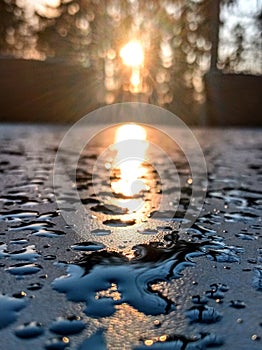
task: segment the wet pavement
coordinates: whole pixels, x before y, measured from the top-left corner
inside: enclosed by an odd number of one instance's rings
[[[49,349],[104,350],[175,349],[188,350],[209,348],[247,350],[257,350],[262,348],[262,248],[261,240],[262,174],[261,130],[213,129],[193,130],[203,150],[207,164],[208,186],[204,205],[197,199],[203,197],[205,184],[196,181],[199,195],[191,206],[192,188],[196,179],[191,175],[190,164],[177,146],[148,130],[148,135],[165,149],[165,153],[144,144],[139,146],[140,151],[151,153],[151,161],[114,165],[115,160],[121,153],[121,147],[108,147],[116,141],[117,130],[111,129],[94,138],[81,153],[75,175],[71,167],[73,151],[63,152],[64,169],[56,164],[58,173],[66,169],[69,175],[68,182],[53,186],[53,168],[58,146],[68,128],[60,126],[2,125],[0,129],[0,175],[0,326],[1,348],[6,350]],[[85,209],[85,215],[72,224],[70,220],[78,216],[76,205],[77,199]],[[71,192],[76,189],[79,196],[78,200]],[[131,178],[133,188],[126,186]]]

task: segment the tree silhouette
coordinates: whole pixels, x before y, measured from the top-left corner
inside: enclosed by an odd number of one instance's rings
[[[217,63],[223,68],[233,70],[241,65],[245,57],[245,29],[239,23],[231,34],[235,49],[221,62],[218,57],[220,19],[219,18],[219,5],[231,8],[238,0],[152,0],[148,1],[136,0],[64,0],[56,7],[46,6],[45,10],[30,10],[25,7],[23,1],[1,0],[0,5],[1,17],[0,32],[1,53],[24,58],[51,59],[85,67],[90,73],[90,79],[94,80],[93,87],[98,103],[110,103],[129,100],[150,102],[173,109],[180,115],[192,115],[192,123],[197,116],[205,99],[203,77],[211,65],[212,69],[217,69]],[[122,46],[132,39],[140,40],[144,49],[145,60],[141,74],[142,79],[141,90],[134,93],[129,83],[130,69],[123,65],[119,53]],[[258,41],[251,43],[252,48],[256,48]]]

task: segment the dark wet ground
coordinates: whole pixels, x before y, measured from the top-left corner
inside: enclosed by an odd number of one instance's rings
[[[192,194],[192,181],[189,166],[180,151],[167,145],[168,154],[176,166],[180,182],[178,187],[176,175],[167,165],[165,156],[155,158],[155,162],[169,181],[164,189],[161,185],[161,177],[152,164],[142,164],[146,171],[141,178],[145,187],[134,197],[146,204],[139,215],[131,212],[125,205],[130,199],[127,193],[115,192],[113,198],[103,169],[98,165],[94,179],[91,172],[103,145],[97,140],[81,153],[75,181],[69,180],[68,187],[56,188],[57,203],[52,184],[53,165],[58,145],[67,128],[57,127],[1,126],[0,191],[0,349],[75,349],[80,350],[121,349],[179,349],[190,350],[209,348],[247,350],[262,349],[262,252],[261,237],[262,175],[261,130],[194,130],[204,152],[208,168],[208,191],[203,209],[193,226],[185,216]],[[85,221],[70,227],[61,214],[61,209],[74,214],[75,199],[70,191],[77,188],[81,201],[87,210]],[[168,198],[168,205],[157,212],[158,203],[163,196]],[[200,204],[196,202],[189,210],[192,220]],[[63,156],[70,172],[70,156],[69,152]],[[119,173],[109,175],[112,182],[119,182]],[[122,201],[122,206],[116,205],[115,199]]]

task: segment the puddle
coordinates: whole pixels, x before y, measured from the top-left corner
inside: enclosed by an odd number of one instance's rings
[[[166,244],[158,242],[138,245],[133,248],[134,257],[130,259],[122,253],[106,251],[94,252],[89,255],[82,255],[81,259],[75,263],[68,266],[68,275],[62,277],[57,279],[53,282],[53,288],[58,291],[66,294],[69,300],[77,302],[86,302],[86,306],[85,312],[88,316],[95,317],[104,317],[112,315],[115,311],[115,306],[123,303],[127,303],[147,315],[157,315],[170,312],[175,309],[175,304],[158,291],[157,293],[152,286],[160,282],[167,282],[182,276],[182,271],[189,266],[194,266],[193,258],[199,256],[205,255],[209,257],[211,253],[216,256],[216,261],[238,262],[239,261],[233,247],[225,249],[226,253],[220,248],[221,244],[217,244],[206,241],[197,243],[192,243],[181,240],[177,234],[169,235],[165,236]],[[108,297],[98,296],[98,292],[106,291],[111,288],[112,284],[115,284],[120,297],[116,299]],[[87,242],[87,250],[97,250],[105,248],[97,243]],[[226,286],[213,286],[213,290],[209,293],[216,295],[221,291],[226,290]],[[78,250],[85,250],[81,248]]]

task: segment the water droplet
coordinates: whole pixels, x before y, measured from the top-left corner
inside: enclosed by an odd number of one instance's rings
[[[23,324],[25,325],[18,326],[15,330],[15,334],[17,337],[25,339],[38,337],[44,333],[44,330],[41,324],[33,321],[33,322]]]
[[[100,236],[110,235],[111,234],[111,230],[101,229],[94,229],[96,230],[92,230],[91,232],[93,235]]]
[[[15,251],[8,253],[8,256],[13,260],[20,260],[33,261],[37,260],[37,259],[40,255],[37,253],[34,245],[30,245],[18,251]]]
[[[256,335],[258,334],[254,334],[251,336],[251,340],[256,341],[260,340],[261,339],[260,336]]]
[[[231,302],[230,306],[237,309],[241,309],[246,307],[246,303],[245,305],[244,301],[238,300],[231,300]]]
[[[16,245],[15,244],[19,245],[21,245],[19,244],[24,245],[28,243],[28,240],[24,238],[19,238],[15,239],[12,239],[10,242],[10,244]]]
[[[60,318],[51,324],[50,329],[51,332],[61,335],[70,335],[80,333],[85,327],[85,323],[78,317],[72,316],[74,317],[68,317],[67,319],[63,318]]]
[[[5,213],[0,214],[0,221],[2,220],[6,220],[9,222],[19,222],[22,220],[27,219],[31,219],[37,217],[38,213],[37,211],[30,211],[16,210],[12,210],[14,211],[9,211]]]
[[[113,219],[108,219],[110,220],[106,220],[102,223],[105,225],[115,227],[124,227],[131,226],[135,224],[136,224],[136,220],[132,219],[134,220],[129,220]]]
[[[77,243],[71,246],[71,247],[73,250],[84,251],[95,251],[100,250],[106,247],[102,243],[94,242],[80,242],[82,243]]]
[[[96,212],[100,212],[106,215],[120,215],[127,214],[129,209],[120,207],[113,205],[109,205],[109,204],[107,205],[97,205],[93,207],[89,208],[93,211]]]
[[[255,220],[258,216],[257,215],[246,212],[241,212],[243,213],[228,213],[224,214],[225,221],[228,222],[241,222],[248,223]]]
[[[161,322],[158,320],[154,320],[154,322],[153,322],[155,327],[160,327],[161,326]]]
[[[30,283],[28,287],[27,288],[27,289],[32,291],[41,289],[43,286],[41,283],[36,282],[34,283]]]
[[[18,299],[13,297],[10,297],[0,294],[0,311],[1,309],[0,316],[0,329],[7,327],[10,324],[16,321],[18,312],[26,306],[26,301],[22,299]]]
[[[48,221],[44,221],[42,222],[35,222],[28,224],[23,224],[17,227],[13,227],[9,229],[12,231],[23,231],[27,230],[34,231],[39,231],[42,229],[48,228],[49,227],[53,227],[54,225],[54,223]]]
[[[253,282],[253,286],[256,290],[261,291],[262,291],[262,266],[257,266],[255,267],[254,268],[254,273]]]
[[[239,233],[235,234],[236,237],[241,239],[244,240],[256,240],[258,237],[252,233]]]
[[[42,268],[39,264],[29,263],[21,263],[13,265],[6,269],[9,273],[18,276],[22,276],[34,274],[40,271]]]
[[[90,198],[81,198],[82,205],[83,204],[85,205],[90,204],[100,204],[100,201],[94,198],[88,197]]]
[[[148,235],[153,235],[157,234],[158,231],[154,229],[145,229],[143,230],[139,230],[137,231],[141,234]]]
[[[51,230],[41,229],[37,231],[32,234],[34,236],[44,237],[49,238],[53,238],[60,237],[66,234],[65,233],[65,232],[57,230]]]
[[[226,284],[216,283],[210,284],[211,290],[206,291],[206,295],[208,298],[215,299],[223,299],[224,297],[224,292],[226,292],[230,289],[229,288]]]
[[[194,295],[193,297],[192,295],[192,302],[195,304],[207,304],[208,300],[206,297],[198,295]]]
[[[63,350],[67,348],[69,346],[70,342],[69,338],[65,337],[55,337],[48,340],[45,344],[45,349],[48,350]]]
[[[145,344],[135,347],[134,350],[143,350],[152,349],[156,350],[165,349],[170,349],[179,350],[186,349],[191,350],[204,349],[209,347],[218,346],[223,344],[223,340],[219,337],[214,334],[202,333],[192,337],[188,337],[183,335],[162,335],[153,339],[147,339],[142,342]]]
[[[195,306],[190,309],[186,312],[186,316],[190,318],[191,322],[208,323],[213,323],[219,321],[222,317],[221,313],[217,311],[212,307],[210,307],[206,305],[202,305],[198,306]]]
[[[45,255],[44,258],[44,260],[55,260],[56,258],[56,256],[51,254],[47,255]]]
[[[102,329],[101,329],[96,332],[96,333],[92,335],[82,343],[78,349],[79,350],[89,350],[93,349],[98,350],[105,350],[107,349],[105,340]]]
[[[13,297],[18,298],[22,298],[26,297],[26,293],[23,291],[21,291],[21,292],[13,294]]]

